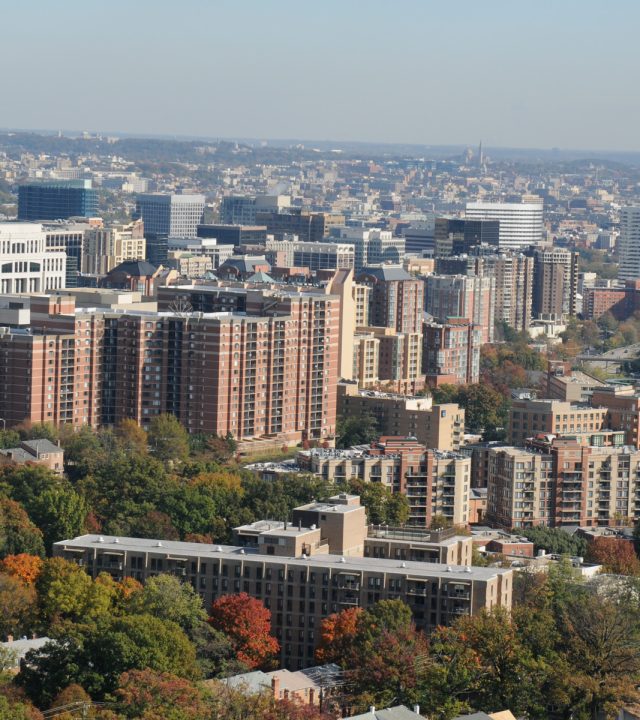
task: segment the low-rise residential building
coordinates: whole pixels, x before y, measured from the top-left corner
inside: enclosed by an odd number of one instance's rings
[[[104,571],[118,581],[130,576],[141,582],[157,574],[170,573],[190,582],[208,605],[222,595],[245,592],[263,602],[271,612],[272,631],[281,645],[280,663],[291,670],[312,665],[321,622],[330,614],[352,607],[369,607],[383,599],[402,599],[410,606],[417,628],[430,632],[440,625],[449,625],[461,616],[475,614],[494,607],[511,608],[512,570],[464,566],[391,558],[364,557],[364,546],[360,556],[327,552],[328,548],[353,548],[355,539],[366,537],[366,527],[357,527],[356,520],[363,519],[353,498],[339,496],[328,503],[313,504],[298,509],[298,521],[281,528],[272,528],[255,533],[256,545],[228,546],[134,538],[88,535],[54,543],[54,555],[77,562],[93,577]],[[306,518],[317,519],[320,525],[303,526]],[[354,522],[339,521],[350,516]]]
[[[0,449],[0,454],[5,456],[9,460],[17,464],[23,464],[30,463],[42,465],[55,472],[61,474],[64,472],[64,449],[58,444],[56,444],[45,438],[22,441],[18,447],[4,449]]]

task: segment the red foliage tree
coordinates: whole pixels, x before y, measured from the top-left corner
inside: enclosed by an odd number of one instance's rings
[[[43,560],[38,556],[25,553],[21,553],[14,555],[9,555],[2,560],[0,567],[1,570],[20,579],[27,584],[31,584],[35,582],[40,574],[43,566]]]
[[[613,537],[598,537],[589,543],[587,553],[588,559],[602,565],[606,571],[613,573],[627,575],[636,575],[640,574],[640,561],[637,556],[634,549],[633,543],[629,540]]]
[[[210,621],[214,628],[222,632],[229,637],[236,651],[238,660],[251,669],[258,668],[267,665],[279,649],[279,643],[270,633],[270,625],[271,613],[262,603],[243,592],[239,594],[223,596],[212,603]]]
[[[322,621],[320,632],[320,640],[315,652],[315,659],[320,664],[335,662],[340,663],[353,645],[358,626],[358,620],[363,612],[361,608],[354,607],[335,614],[330,615]]]

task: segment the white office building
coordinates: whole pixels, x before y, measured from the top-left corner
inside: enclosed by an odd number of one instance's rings
[[[634,207],[623,207],[620,211],[620,233],[618,242],[620,257],[618,276],[619,280],[635,280],[640,279],[640,206]]]
[[[405,239],[401,237],[394,237],[391,231],[373,228],[339,227],[332,229],[331,238],[336,238],[345,243],[353,244],[355,252],[354,258],[355,270],[358,271],[366,267],[386,263],[397,265],[401,263],[405,253]]]
[[[499,248],[504,249],[523,249],[532,245],[536,246],[540,244],[543,236],[543,203],[526,202],[516,203],[471,202],[466,205],[466,218],[473,220],[496,220],[500,221],[499,232]]]
[[[0,227],[0,290],[2,294],[36,293],[65,288],[67,255],[65,251],[57,248],[47,248],[47,234],[41,223],[13,222],[1,222]]]

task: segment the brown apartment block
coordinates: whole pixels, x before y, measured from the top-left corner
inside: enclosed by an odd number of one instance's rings
[[[157,540],[86,535],[54,544],[54,554],[76,562],[94,577],[105,571],[118,581],[129,576],[143,582],[149,577],[162,573],[174,574],[192,584],[207,605],[220,596],[242,592],[260,600],[271,612],[272,631],[281,644],[281,666],[294,669],[312,665],[322,620],[330,614],[349,608],[370,606],[384,599],[402,599],[410,606],[416,626],[429,632],[441,625],[449,625],[459,617],[471,615],[495,607],[511,608],[513,572],[508,569],[439,564],[430,560],[442,557],[436,546],[441,543],[456,546],[460,539],[416,532],[400,536],[398,529],[373,529],[372,537],[368,539],[364,513],[357,497],[338,496],[326,502],[309,504],[295,510],[292,523],[262,521],[235,529],[236,545],[224,546]]]
[[[335,390],[338,377],[338,342],[339,298],[322,292],[293,293],[236,289],[235,296],[219,298],[224,309],[189,312],[112,312],[76,310],[72,298],[43,298],[41,307],[33,300],[31,332],[7,329],[0,337],[0,401],[7,426],[29,421],[93,426],[110,425],[128,417],[145,426],[159,413],[172,413],[192,432],[232,434],[237,438],[271,436],[297,441],[306,438],[331,439],[335,432],[336,402]]]
[[[376,418],[380,434],[390,436],[415,437],[419,442],[427,447],[446,451],[458,451],[463,442],[465,415],[464,410],[454,403],[434,405],[430,397],[414,397],[359,389],[357,384],[344,382],[338,384],[338,416],[346,418],[353,417],[358,418],[368,414]]]
[[[489,450],[489,467],[487,509],[487,522],[503,528],[528,527],[537,525],[560,526],[605,526],[634,523],[640,516],[640,450],[628,447],[592,447],[581,445],[574,440],[540,438],[534,441],[526,448],[502,447]]]

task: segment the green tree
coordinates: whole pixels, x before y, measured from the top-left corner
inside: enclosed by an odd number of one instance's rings
[[[0,496],[0,557],[4,558],[8,555],[14,555],[22,553],[40,556],[44,555],[44,547],[42,533],[30,520],[27,514],[19,503],[4,497]]]
[[[57,557],[46,560],[36,583],[38,595],[40,616],[46,624],[55,624],[67,621],[78,623],[98,622],[108,614],[115,599],[115,586],[103,578],[94,580],[80,567],[74,563]]]
[[[43,532],[45,547],[50,552],[53,543],[65,539],[69,539],[83,534],[85,527],[85,521],[89,512],[89,507],[84,498],[71,488],[63,487],[57,487],[46,490],[35,500],[30,509],[30,515],[32,519]]]
[[[188,633],[207,620],[207,615],[204,609],[202,599],[190,584],[181,582],[178,578],[166,574],[163,574],[148,578],[141,592],[134,594],[131,599],[131,611],[141,614],[148,614],[163,620],[169,620],[174,622]]]
[[[174,415],[162,414],[155,417],[150,424],[148,434],[148,446],[156,458],[163,461],[185,461],[189,454],[189,437],[187,432]]]
[[[409,519],[410,507],[405,494],[394,493],[386,486],[377,482],[363,482],[358,479],[350,479],[349,484],[349,491],[359,495],[362,505],[366,508],[368,521],[373,524],[386,524],[394,526],[403,525]]]
[[[369,444],[374,441],[380,436],[379,425],[377,419],[368,413],[357,417],[338,418],[336,433],[336,446],[340,448],[347,448],[354,445]]]
[[[542,526],[526,528],[521,531],[521,534],[534,543],[534,551],[542,550],[555,554],[565,554],[573,556],[585,556],[587,549],[587,543],[585,539],[576,535],[571,535],[559,528],[551,528]]]

